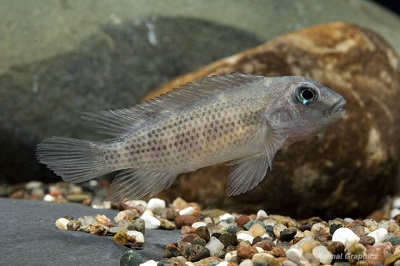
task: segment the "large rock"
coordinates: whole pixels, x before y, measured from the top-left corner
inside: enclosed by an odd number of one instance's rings
[[[54,224],[57,219],[64,216],[72,216],[76,218],[89,215],[103,214],[113,220],[118,211],[114,210],[100,210],[77,204],[57,204],[35,201],[15,200],[0,198],[0,204],[2,224],[0,234],[1,243],[0,247],[1,265],[97,265],[118,265],[122,254],[129,249],[114,242],[111,236],[97,236],[86,233],[74,231],[62,231],[57,229]],[[167,244],[176,242],[181,238],[180,230],[146,230],[144,248],[138,252],[150,259],[161,260]]]
[[[232,209],[236,211],[249,211],[260,208],[272,212],[303,217],[318,215],[329,217],[350,215],[353,217],[364,216],[378,207],[384,198],[395,191],[395,178],[398,174],[400,139],[399,131],[400,108],[398,104],[400,97],[400,78],[398,58],[395,53],[381,37],[369,30],[352,25],[338,22],[316,26],[284,35],[257,47],[218,61],[170,82],[150,94],[147,98],[163,93],[191,81],[197,80],[205,76],[235,72],[242,72],[273,76],[297,75],[309,77],[335,90],[345,97],[348,102],[345,107],[347,114],[338,125],[306,141],[297,143],[277,153],[272,166],[272,171],[267,174],[268,178],[253,190],[237,197],[226,198],[224,192],[228,168],[220,165],[201,169],[189,175],[182,176],[166,194],[172,198],[182,194],[188,200],[197,200],[205,205]]]

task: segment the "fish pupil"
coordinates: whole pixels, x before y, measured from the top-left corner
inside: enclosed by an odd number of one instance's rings
[[[318,94],[314,88],[312,88],[303,85],[296,88],[295,97],[297,101],[303,105],[308,105],[313,103],[316,102],[317,98],[318,98]]]

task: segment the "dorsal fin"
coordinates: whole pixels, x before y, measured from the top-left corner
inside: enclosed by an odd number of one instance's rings
[[[226,89],[230,89],[239,88],[246,85],[263,80],[266,77],[254,75],[238,73],[226,74],[228,75],[211,76],[195,82],[189,83],[177,89],[171,91],[154,99],[136,105],[130,108],[106,111],[88,112],[82,114],[82,118],[88,121],[93,128],[100,133],[118,137],[124,134],[152,117],[163,115],[167,115],[172,111],[184,106],[190,106],[195,102],[202,98],[208,97]]]

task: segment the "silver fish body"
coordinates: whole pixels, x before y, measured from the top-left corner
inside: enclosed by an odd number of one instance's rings
[[[228,163],[234,166],[228,178],[227,195],[238,195],[251,189],[261,182],[272,162],[273,157],[277,150],[294,142],[305,139],[336,123],[346,113],[342,107],[346,102],[343,97],[320,84],[302,77],[293,76],[268,78],[261,76],[235,73],[233,74],[210,77],[184,86],[153,100],[137,105],[131,108],[93,113],[84,113],[83,117],[100,133],[111,135],[113,139],[102,142],[96,142],[58,137],[48,138],[38,145],[37,153],[39,161],[69,182],[82,182],[107,173],[122,170],[111,185],[110,200],[139,198],[147,194],[154,195],[164,188],[168,188],[179,174],[194,171],[200,168],[221,163]]]

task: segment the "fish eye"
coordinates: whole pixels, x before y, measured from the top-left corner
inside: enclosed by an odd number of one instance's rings
[[[316,102],[318,98],[318,94],[315,88],[304,85],[301,85],[297,87],[295,91],[295,97],[298,102],[303,105],[308,105],[312,104]]]

